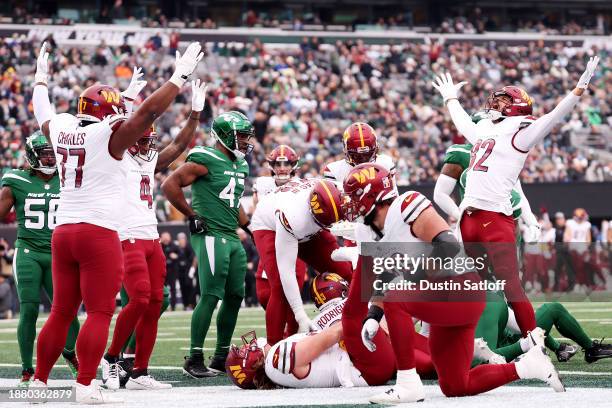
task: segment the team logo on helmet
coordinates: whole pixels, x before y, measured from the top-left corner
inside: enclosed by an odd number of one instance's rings
[[[313,280],[311,286],[311,297],[317,308],[320,308],[333,299],[341,299],[347,296],[349,287],[348,282],[339,275],[334,273],[324,273],[316,276]]]

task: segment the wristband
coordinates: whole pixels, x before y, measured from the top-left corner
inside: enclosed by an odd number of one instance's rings
[[[372,319],[376,320],[379,323],[384,315],[384,310],[380,307],[376,305],[371,305],[365,318],[362,323],[362,324],[366,322],[367,320]]]

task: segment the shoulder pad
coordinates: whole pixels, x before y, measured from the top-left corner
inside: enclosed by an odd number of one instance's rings
[[[414,222],[425,209],[431,206],[431,201],[421,194],[415,191],[410,191],[399,197],[403,200],[402,201],[400,207],[400,211],[403,219],[405,223],[410,224]]]
[[[273,357],[272,366],[279,371],[284,374],[292,374],[295,364],[295,353],[296,343],[286,340],[281,342],[281,343],[275,351]]]

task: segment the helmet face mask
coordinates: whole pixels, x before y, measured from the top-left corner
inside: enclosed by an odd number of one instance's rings
[[[375,214],[376,206],[380,203],[394,198],[398,196],[391,173],[383,167],[374,163],[367,163],[356,166],[347,176],[343,185],[345,193],[349,196],[351,202],[348,206],[347,219],[354,222],[368,223]]]
[[[39,130],[27,138],[26,143],[26,157],[31,168],[44,174],[49,175],[53,174],[57,171],[55,154],[53,149],[43,134]]]
[[[290,146],[284,145],[279,145],[270,152],[267,157],[267,161],[277,185],[282,185],[286,183],[294,176],[295,172],[299,165],[299,157],[295,151]]]
[[[514,86],[505,86],[501,90],[495,91],[488,97],[485,106],[485,111],[491,120],[498,120],[506,117],[531,115],[533,111],[532,102],[533,102],[531,98],[524,89]]]
[[[270,388],[271,382],[265,373],[265,360],[264,347],[266,340],[262,338],[257,338],[255,331],[253,330],[241,336],[243,344],[241,347],[234,345],[231,346],[225,365],[227,374],[231,381],[240,388],[247,389],[257,389]]]
[[[154,126],[150,126],[152,127],[144,134],[142,138],[137,141],[128,151],[140,164],[144,164],[146,162],[151,162],[155,157],[158,151],[157,140],[158,140],[156,131]]]
[[[352,167],[363,163],[375,162],[378,150],[377,136],[373,128],[365,123],[359,122],[355,122],[348,127],[344,132],[343,137],[343,147],[345,155],[345,159]]]

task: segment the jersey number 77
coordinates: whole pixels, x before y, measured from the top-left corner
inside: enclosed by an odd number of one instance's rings
[[[86,152],[84,148],[73,148],[67,149],[63,147],[57,147],[57,152],[63,157],[60,163],[61,167],[61,184],[63,188],[65,185],[66,163],[70,158],[75,157],[77,161],[77,165],[75,169],[76,174],[75,177],[75,188],[80,188],[82,184],[83,176],[83,168],[85,161]]]

